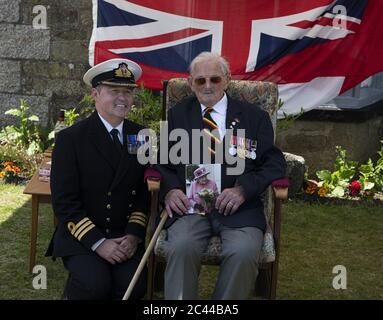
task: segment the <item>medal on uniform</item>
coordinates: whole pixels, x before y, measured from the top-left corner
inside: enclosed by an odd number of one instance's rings
[[[255,160],[256,158],[256,151],[255,153],[257,143],[256,140],[251,140],[251,149],[250,156],[252,160]]]
[[[249,149],[250,143],[250,139],[246,138],[248,139],[245,139],[245,150],[246,158],[249,158],[250,160],[250,149],[249,151],[250,147]]]
[[[137,135],[127,135],[128,141],[127,148],[128,146],[128,153],[131,154],[136,154],[137,152]]]
[[[234,156],[235,154],[236,156],[237,151],[235,147],[236,143],[236,139],[237,137],[232,135],[230,139],[230,146],[228,151],[230,155]]]
[[[238,118],[234,118],[230,125],[230,129],[236,129],[236,127],[240,122]]]
[[[237,150],[237,154],[240,158],[245,159],[246,157],[246,150],[244,149],[238,148]]]
[[[137,140],[137,135],[133,135],[129,134],[127,135],[128,139],[128,144],[132,144],[135,145]]]
[[[237,142],[238,140],[237,147],[237,152],[238,156],[244,159],[246,158],[249,159],[255,160],[256,158],[256,147],[257,143],[256,140],[252,140],[247,138],[237,137]]]
[[[237,137],[237,154],[240,158],[245,159],[246,157],[245,141],[243,137]]]
[[[245,156],[246,158],[250,158],[249,145],[249,139],[246,139],[246,137],[244,142],[245,144],[244,151],[245,149]]]
[[[145,144],[146,142],[146,136],[144,135],[137,135],[137,141],[138,147],[139,147]]]
[[[145,144],[145,136],[143,135],[137,135],[136,148],[136,152],[138,153],[140,151],[140,147]]]
[[[229,151],[228,151],[231,156],[235,156],[237,152],[236,147],[235,149],[232,145],[229,149]]]

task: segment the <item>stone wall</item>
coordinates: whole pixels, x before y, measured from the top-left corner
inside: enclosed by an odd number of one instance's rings
[[[24,98],[31,107],[31,112],[39,116],[41,124],[44,126],[52,124],[56,117],[59,109],[74,107],[88,90],[81,80],[84,73],[89,67],[88,62],[88,45],[92,29],[92,0],[86,0],[0,0],[0,126],[11,123],[12,117],[4,115],[5,111],[13,107],[18,107],[20,98]],[[39,29],[33,28],[32,23],[36,15],[32,9],[39,4],[45,7],[47,12],[47,29]]]
[[[347,151],[347,159],[360,162],[364,162],[371,158],[375,160],[377,156],[377,152],[380,148],[380,140],[383,140],[383,101],[359,110],[326,111],[313,110],[306,113],[296,120],[287,130],[277,133],[277,144],[284,151],[299,155],[304,157],[310,178],[316,178],[315,171],[324,169],[333,170],[333,166],[336,156],[335,147],[340,146]]]
[[[0,127],[12,122],[13,118],[3,114],[6,110],[19,106],[20,97],[33,107],[31,112],[39,116],[42,126],[52,125],[56,118],[59,109],[75,107],[88,90],[82,81],[82,76],[88,68],[88,46],[92,28],[92,0],[0,0]],[[335,146],[339,145],[346,148],[351,159],[362,161],[374,156],[379,148],[379,140],[383,139],[383,116],[381,111],[383,106],[379,105],[372,111],[365,110],[360,112],[355,111],[323,112],[311,111],[300,118],[287,130],[277,135],[277,143],[283,151],[303,156],[311,176],[319,169],[331,169],[335,159]],[[33,8],[38,5],[44,6],[47,11],[47,29],[36,29],[31,25],[36,16],[33,12]]]

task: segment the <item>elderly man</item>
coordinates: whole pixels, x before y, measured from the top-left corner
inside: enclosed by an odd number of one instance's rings
[[[272,124],[267,113],[254,105],[234,100],[225,93],[230,79],[230,71],[227,61],[215,53],[203,52],[191,62],[189,84],[195,96],[182,101],[168,112],[168,121],[169,131],[178,128],[186,129],[191,138],[192,129],[201,129],[212,138],[213,144],[209,150],[214,155],[215,151],[214,146],[226,139],[233,141],[232,147],[236,147],[236,155],[242,157],[245,162],[244,172],[237,176],[227,174],[228,165],[225,161],[221,164],[222,190],[216,201],[214,210],[206,216],[185,214],[190,208],[190,202],[185,193],[185,166],[170,164],[156,166],[164,178],[161,187],[161,198],[170,217],[166,224],[168,235],[166,243],[165,299],[197,299],[198,279],[201,263],[201,254],[207,246],[209,238],[215,233],[222,238],[222,260],[216,285],[212,299],[248,299],[253,290],[258,271],[258,262],[266,224],[260,195],[273,180],[284,177],[286,164],[282,153],[274,145]],[[245,130],[245,139],[239,140],[226,136],[226,130],[231,126]],[[209,127],[218,131],[219,136],[210,133]],[[175,143],[170,141],[169,148]]]
[[[65,299],[121,299],[137,267],[143,252],[147,217],[148,194],[143,177],[145,167],[138,163],[136,154],[129,154],[128,141],[134,141],[142,127],[125,119],[133,103],[133,90],[142,72],[138,64],[126,59],[112,59],[99,64],[88,70],[84,76],[85,83],[92,87],[91,94],[95,102],[95,112],[88,118],[60,132],[57,138],[52,158],[51,183],[53,210],[59,222],[47,253],[55,257],[62,257],[65,268],[70,272],[65,291]],[[133,292],[132,298],[142,298],[146,285],[144,271]]]

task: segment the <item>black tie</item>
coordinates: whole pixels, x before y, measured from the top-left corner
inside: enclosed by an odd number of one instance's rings
[[[204,133],[210,138],[211,142],[211,148],[209,148],[210,153],[211,153],[213,157],[215,155],[215,146],[216,144],[221,142],[218,134],[219,133],[215,134],[211,131],[218,129],[218,126],[211,116],[211,112],[215,110],[211,107],[207,107],[204,111],[203,120]],[[214,159],[212,156],[212,160],[215,160]]]
[[[121,152],[122,146],[122,145],[118,137],[119,132],[118,131],[118,130],[114,128],[114,129],[111,130],[110,133],[112,136],[114,144],[119,152],[120,150]]]

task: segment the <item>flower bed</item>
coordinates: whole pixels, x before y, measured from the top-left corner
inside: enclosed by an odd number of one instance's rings
[[[307,202],[314,203],[327,204],[346,205],[350,205],[355,206],[359,205],[378,206],[383,206],[383,192],[377,192],[372,195],[368,197],[364,196],[351,196],[347,195],[342,197],[329,196],[329,195],[310,194],[306,193],[305,190],[303,192],[295,194],[294,199],[302,200]]]
[[[304,183],[304,198],[321,199],[321,198],[332,199],[339,199],[355,201],[367,200],[374,202],[381,203],[383,196],[383,145],[378,153],[380,157],[375,163],[370,159],[364,164],[359,164],[354,161],[348,161],[346,158],[346,151],[340,147],[336,147],[336,151],[337,155],[334,166],[334,171],[322,170],[315,172],[320,181],[306,179]]]

